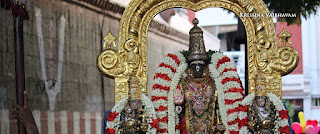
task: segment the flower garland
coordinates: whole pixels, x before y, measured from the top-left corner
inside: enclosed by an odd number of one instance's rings
[[[115,134],[118,130],[120,123],[120,114],[123,109],[125,105],[128,101],[128,97],[124,97],[126,98],[121,99],[113,108],[111,112],[108,114],[107,119],[107,126],[105,132],[107,134]],[[157,130],[158,125],[158,121],[156,117],[156,113],[153,104],[152,106],[152,102],[145,94],[141,94],[142,104],[144,107],[144,111],[146,112],[147,120],[148,125],[147,134],[155,134]]]
[[[159,65],[154,78],[154,82],[153,89],[151,93],[153,99],[152,99],[154,106],[156,110],[156,114],[159,120],[159,128],[158,132],[161,133],[171,133],[169,134],[179,133],[179,122],[174,120],[179,120],[179,119],[175,111],[175,106],[173,100],[173,93],[174,89],[171,87],[177,87],[179,80],[182,75],[186,76],[184,72],[187,66],[187,65],[186,61],[184,57],[180,52],[177,52],[173,54],[168,54]],[[169,126],[168,124],[169,121]]]
[[[154,82],[153,89],[151,94],[153,99],[152,100],[156,110],[157,116],[160,120],[159,125],[159,133],[171,133],[169,134],[179,133],[179,119],[177,118],[177,114],[174,110],[175,106],[173,99],[173,91],[176,89],[181,77],[186,77],[185,71],[187,67],[186,58],[179,52],[172,54],[168,54],[160,64],[157,70],[156,76],[154,78]],[[220,115],[223,123],[226,127],[226,133],[233,133],[238,131],[237,122],[237,115],[239,112],[240,103],[244,97],[242,85],[237,73],[235,65],[231,62],[229,58],[221,53],[213,53],[211,60],[211,64],[209,64],[209,69],[211,78],[215,80],[216,85],[218,94],[218,101],[220,108]]]
[[[274,104],[277,111],[276,115],[280,117],[276,120],[276,131],[280,132],[281,134],[285,133],[286,134],[290,134],[290,130],[288,122],[289,117],[288,116],[288,112],[285,108],[284,105],[280,99],[275,95],[271,93],[267,93],[267,95],[272,103]]]
[[[176,131],[176,125],[180,124],[179,123],[179,119],[176,112],[175,111],[175,106],[173,98],[174,93],[173,92],[176,88],[177,87],[179,82],[182,75],[182,73],[184,73],[187,68],[187,63],[183,62],[183,64],[178,67],[177,72],[174,76],[171,83],[169,92],[168,97],[168,111],[169,117],[168,122],[169,120],[168,129],[169,133],[171,134],[176,133],[180,133],[178,128]],[[178,122],[175,121],[178,120]]]
[[[225,133],[239,133],[239,124],[241,127],[240,121],[238,117],[238,115],[242,108],[240,104],[243,99],[245,95],[243,93],[244,90],[241,82],[237,73],[236,67],[233,62],[231,62],[230,58],[229,58],[220,52],[218,52],[213,54],[211,58],[211,63],[213,63],[209,65],[210,75],[214,80],[215,82],[218,94],[218,99],[220,115],[222,120],[222,123],[226,126],[226,130]]]
[[[275,132],[279,132],[281,134],[285,133],[286,134],[290,134],[290,130],[288,122],[288,112],[285,108],[283,104],[279,98],[275,95],[271,93],[267,93],[267,96],[269,99],[274,105],[276,110],[276,114],[279,118],[275,121]],[[250,104],[251,105],[255,96],[255,92],[253,92],[244,99],[241,104],[243,106],[246,108],[240,115],[239,113],[239,118],[244,120],[242,122],[245,124],[247,124],[248,119],[247,118],[247,109]],[[249,133],[249,130],[247,126],[245,126],[240,129],[240,133],[246,134]]]

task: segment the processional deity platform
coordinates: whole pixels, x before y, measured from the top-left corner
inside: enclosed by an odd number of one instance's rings
[[[240,14],[254,13],[259,14],[265,14],[270,12],[262,0],[166,0],[162,1],[156,0],[132,0],[123,13],[120,23],[118,42],[118,50],[116,50],[116,38],[110,33],[104,38],[105,42],[104,50],[98,55],[97,66],[102,73],[115,78],[115,106],[109,114],[107,120],[106,133],[122,133],[126,134],[141,133],[167,133],[171,134],[180,133],[187,134],[238,133],[255,133],[259,134],[278,133],[289,133],[288,114],[281,100],[282,94],[281,77],[293,71],[298,64],[299,58],[297,51],[287,44],[291,44],[290,38],[291,34],[284,29],[278,36],[280,40],[278,44],[273,19],[269,16],[253,17],[241,17]],[[204,45],[202,29],[197,26],[198,20],[193,20],[194,26],[190,31],[189,50],[168,54],[159,65],[154,79],[150,97],[146,96],[147,90],[147,31],[150,23],[155,15],[169,8],[184,8],[196,11],[211,7],[219,7],[227,9],[238,15],[245,27],[247,40],[246,53],[248,69],[247,76],[249,96],[244,96],[244,89],[237,73],[236,68],[229,58],[219,51],[206,51]]]

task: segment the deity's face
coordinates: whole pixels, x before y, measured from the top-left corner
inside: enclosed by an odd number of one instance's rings
[[[266,99],[265,96],[257,96],[256,99],[257,103],[256,101],[258,107],[264,107],[266,103]]]
[[[140,104],[140,100],[135,99],[131,99],[129,100],[130,106],[130,108],[134,110],[138,109],[139,108],[141,103]]]
[[[202,78],[204,77],[208,66],[204,64],[191,64],[189,67],[189,73],[188,71],[189,76],[193,77],[194,78]]]

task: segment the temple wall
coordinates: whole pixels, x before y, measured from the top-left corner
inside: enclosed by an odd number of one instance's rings
[[[71,1],[29,0],[29,20],[24,21],[24,38],[25,60],[25,86],[29,99],[29,105],[35,116],[37,124],[42,134],[51,133],[74,133],[78,132],[89,133],[88,123],[100,121],[104,110],[112,109],[114,105],[114,79],[103,76],[96,67],[96,59],[101,49],[101,43],[102,37],[110,31],[117,37],[121,14],[117,13],[120,8],[104,10],[81,1]],[[0,127],[1,133],[13,132],[16,128],[16,121],[9,120],[10,116],[9,109],[16,103],[14,46],[13,21],[10,10],[0,9],[0,90]],[[182,38],[165,33],[161,29],[169,30],[163,26],[157,25],[150,28],[148,35],[148,42],[153,45],[148,45],[148,65],[148,69],[152,75],[148,75],[149,80],[153,77],[155,69],[157,65],[167,52],[171,52],[188,48],[186,38]],[[90,128],[90,133],[100,133],[99,129]],[[62,67],[59,70],[59,61]],[[48,84],[47,88],[45,85],[45,80]],[[57,76],[61,74],[61,79]],[[65,127],[69,130],[61,129]]]
[[[49,97],[53,96],[53,93],[47,95],[46,91],[60,89],[62,92],[57,93],[55,103],[51,110],[58,111],[62,110],[73,111],[91,111],[89,104],[99,105],[94,111],[103,112],[102,103],[102,84],[101,75],[96,66],[96,58],[100,51],[101,31],[105,34],[110,31],[117,35],[117,28],[119,24],[119,20],[112,18],[104,17],[104,25],[102,28],[102,21],[103,15],[87,10],[82,7],[61,1],[39,0],[41,1],[30,1],[29,15],[30,19],[24,22],[24,37],[25,59],[25,67],[26,89],[28,92],[31,109],[44,110],[49,110]],[[0,22],[1,28],[1,63],[1,87],[7,90],[7,108],[11,106],[15,103],[15,83],[13,29],[13,22],[12,17],[9,11],[1,12],[1,20],[6,20]],[[106,109],[111,109],[113,104],[113,91],[114,87],[113,80],[105,77],[104,79],[105,101]],[[61,83],[61,87],[55,86],[58,82],[57,75],[59,75],[58,62],[58,56],[62,54]],[[47,89],[44,83],[43,75],[46,75],[49,85]],[[43,49],[44,57],[41,56],[41,41],[39,41],[43,37]],[[59,33],[64,25],[64,33]],[[65,18],[65,22],[61,22],[61,18]],[[43,57],[44,62],[40,61]],[[46,70],[45,74],[42,70]]]

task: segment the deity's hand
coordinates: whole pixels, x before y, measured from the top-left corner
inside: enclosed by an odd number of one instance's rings
[[[180,105],[183,103],[184,99],[184,95],[182,94],[180,89],[176,89],[175,91],[174,89],[174,100],[175,104]]]
[[[248,120],[248,125],[250,129],[250,130],[254,131],[255,129],[255,121],[254,120],[250,120],[249,122]]]
[[[266,110],[269,111],[271,108],[271,102],[269,101],[267,101],[265,105]]]

